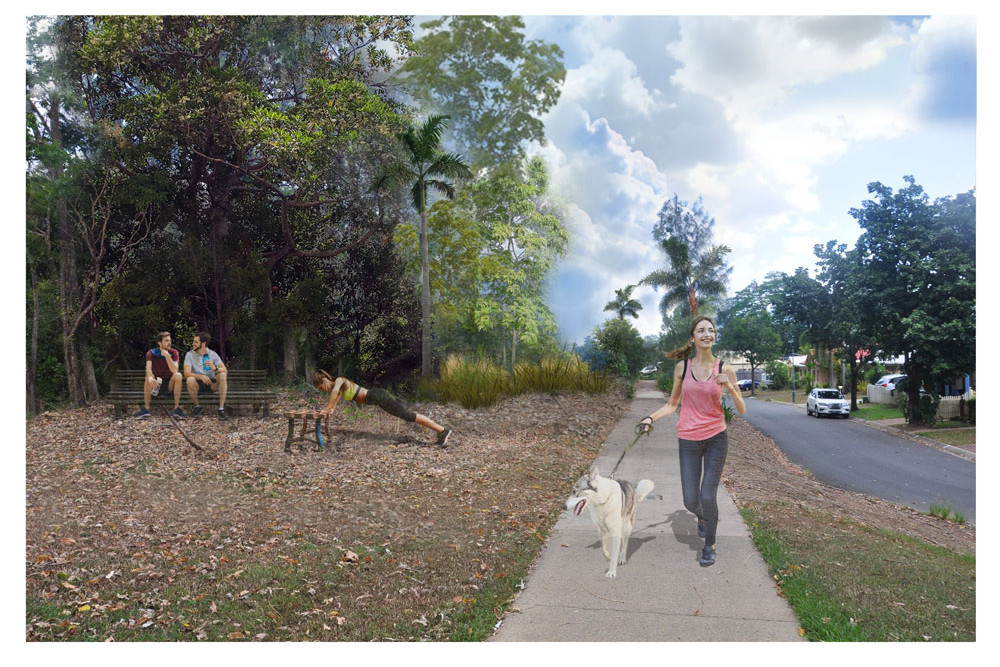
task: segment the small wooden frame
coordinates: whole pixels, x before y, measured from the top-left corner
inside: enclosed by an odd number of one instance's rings
[[[291,452],[293,443],[299,443],[300,450],[305,449],[305,443],[313,443],[315,451],[321,451],[324,447],[320,431],[321,425],[325,433],[325,439],[328,443],[332,441],[329,423],[329,414],[319,411],[307,410],[289,411],[284,415],[288,420],[288,432],[284,448],[284,452]],[[296,434],[296,419],[301,419],[301,427],[297,436]],[[335,450],[340,451],[339,443],[334,442]],[[310,419],[313,424],[311,428],[309,427]]]

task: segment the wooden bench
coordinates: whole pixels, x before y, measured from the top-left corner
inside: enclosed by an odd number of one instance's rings
[[[269,415],[270,404],[278,399],[276,394],[265,387],[265,374],[263,370],[232,370],[228,371],[228,385],[225,408],[250,408],[254,413],[261,412],[262,418],[267,419]],[[118,370],[114,376],[106,401],[113,406],[115,420],[128,415],[132,407],[138,408],[144,406],[144,392],[145,370]],[[164,407],[172,411],[174,404],[174,398],[165,381],[157,396],[151,397],[150,408]],[[203,384],[199,392],[199,402],[203,407],[211,406],[217,409],[219,396],[217,392],[206,391]],[[179,404],[188,414],[193,405],[185,383]]]

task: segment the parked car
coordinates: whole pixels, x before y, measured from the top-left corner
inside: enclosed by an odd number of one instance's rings
[[[839,390],[832,388],[814,388],[808,395],[806,403],[807,415],[813,415],[817,417],[824,415],[839,415],[845,418],[849,417],[850,413],[850,404]]]
[[[646,366],[640,370],[640,375],[650,375],[655,374],[658,370],[657,365],[651,364]]]
[[[749,391],[754,383],[749,379],[745,379],[743,380],[738,380],[737,385],[740,391]]]
[[[896,385],[899,381],[907,378],[907,374],[891,374],[881,377],[875,384],[878,386],[884,387],[891,391],[895,390]]]

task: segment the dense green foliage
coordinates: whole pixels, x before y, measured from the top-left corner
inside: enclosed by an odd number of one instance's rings
[[[545,143],[544,126],[539,117],[557,102],[565,75],[560,47],[537,40],[525,40],[521,16],[443,16],[420,26],[428,31],[414,45],[415,53],[401,70],[401,78],[415,97],[435,112],[449,114],[455,121],[454,140],[460,152],[466,155],[474,169],[515,166],[521,162],[528,142]]]
[[[323,366],[368,382],[393,382],[409,375],[421,358],[422,302],[416,298],[419,273],[402,261],[392,240],[398,224],[424,218],[429,188],[454,195],[454,178],[466,176],[458,156],[441,151],[421,165],[423,144],[404,139],[444,138],[441,120],[414,121],[431,103],[392,79],[413,54],[411,18],[400,16],[74,16],[30,20],[27,44],[27,303],[28,413],[64,399],[76,405],[96,400],[116,368],[137,368],[156,331],[169,330],[182,350],[200,329],[212,333],[212,346],[234,367],[262,367],[286,381]],[[477,166],[495,167],[522,153],[521,140],[544,141],[537,115],[556,101],[563,72],[558,48],[522,38],[520,18],[510,17],[486,23],[504,28],[498,42],[490,32],[462,30],[464,37],[436,50],[436,57],[451,59],[448,48],[528,66],[509,82],[503,107],[460,110],[457,135],[495,113],[519,108],[506,144],[480,147]],[[544,313],[513,303],[503,314],[508,333],[552,349]],[[550,260],[529,276],[493,275],[490,289],[510,288],[516,280],[542,283]],[[528,177],[506,168],[508,190],[539,185]],[[460,97],[473,80],[455,80],[446,94]],[[498,185],[495,180],[473,186],[466,199]],[[547,252],[554,257],[566,243],[564,231]],[[415,166],[421,178],[391,178]]]

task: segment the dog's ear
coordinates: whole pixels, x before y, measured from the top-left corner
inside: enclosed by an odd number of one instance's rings
[[[589,480],[596,480],[600,476],[598,466],[595,462],[591,467],[589,473]]]

